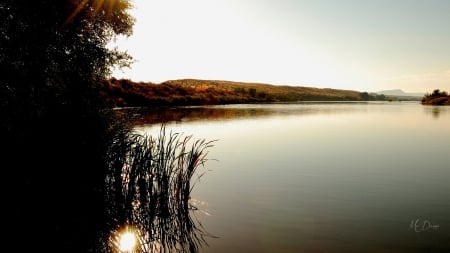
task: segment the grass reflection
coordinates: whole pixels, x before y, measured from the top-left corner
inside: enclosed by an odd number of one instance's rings
[[[109,224],[112,234],[108,247],[114,252],[197,252],[201,246],[207,244],[205,238],[207,234],[199,222],[190,216],[197,209],[190,201],[190,194],[196,181],[205,173],[198,173],[198,167],[204,165],[209,148],[213,146],[213,141],[193,140],[191,136],[183,136],[177,133],[167,133],[165,127],[162,125],[158,138],[130,133],[121,133],[125,136],[117,137],[109,156],[111,161],[106,181]],[[120,242],[123,230],[130,231],[129,227],[133,229],[138,246],[120,250]]]

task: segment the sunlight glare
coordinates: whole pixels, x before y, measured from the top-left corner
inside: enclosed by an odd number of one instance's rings
[[[129,231],[127,231],[120,236],[119,244],[119,248],[120,252],[131,252],[136,246],[137,245],[136,236],[133,232]]]
[[[102,8],[107,14],[111,13],[114,6],[114,1],[112,0],[81,0],[78,4],[74,4],[73,9],[74,9],[67,19],[65,20],[64,25],[66,25],[70,23],[77,15],[79,15],[82,10],[86,8],[89,8],[89,6],[92,6],[92,17],[89,18],[93,19],[98,14],[102,12]]]

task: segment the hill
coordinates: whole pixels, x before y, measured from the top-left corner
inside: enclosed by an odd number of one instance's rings
[[[201,105],[222,104],[245,103],[289,102],[302,101],[357,101],[380,100],[387,100],[386,96],[351,90],[282,85],[276,85],[260,83],[251,83],[216,80],[182,79],[176,80],[171,80],[157,84],[149,82],[136,82],[126,79],[116,79],[112,78],[99,84],[99,89],[102,96],[111,105],[117,107],[141,107],[156,106],[179,105]]]
[[[404,92],[403,90],[399,89],[395,89],[391,90],[385,90],[377,92],[375,93],[379,94],[383,94],[389,96],[407,96],[416,97],[420,97],[424,96],[424,93],[418,93]]]

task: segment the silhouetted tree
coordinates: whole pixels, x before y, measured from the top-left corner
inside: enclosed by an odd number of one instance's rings
[[[249,94],[251,97],[255,97],[256,95],[256,89],[254,88],[249,88]]]
[[[127,12],[130,7],[129,0],[37,0],[33,1],[17,0],[1,0],[0,5],[0,68],[2,72],[0,79],[0,129],[2,150],[2,204],[9,229],[7,240],[21,252],[43,251],[50,252],[99,252],[102,247],[106,223],[103,186],[105,173],[105,151],[115,131],[113,116],[98,97],[96,85],[110,75],[110,67],[114,65],[125,66],[131,58],[127,55],[106,46],[116,35],[131,35],[134,20]]]
[[[426,93],[422,98],[421,103],[427,105],[449,105],[450,103],[450,97],[447,91],[440,91],[439,89],[435,89],[430,95],[430,93]]]
[[[370,97],[369,93],[365,92],[361,92],[360,95],[362,100],[366,101],[370,100],[371,97]]]

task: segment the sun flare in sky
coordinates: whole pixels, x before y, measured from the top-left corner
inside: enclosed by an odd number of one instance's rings
[[[77,3],[73,1],[73,9],[72,13],[68,16],[64,23],[64,25],[66,25],[72,21],[76,16],[80,14],[80,13],[87,5],[91,5],[93,9],[92,10],[93,16],[95,16],[103,10],[104,11],[109,14],[112,10],[114,8],[115,0],[82,0]]]
[[[133,35],[128,38],[118,38],[114,45],[131,54],[136,61],[129,69],[115,70],[113,76],[117,78],[127,78],[132,80],[157,83],[169,80],[187,78],[253,82],[372,91],[399,89],[409,92],[428,92],[434,89],[450,90],[450,34],[447,30],[450,23],[450,1],[434,0],[427,1],[413,0],[390,1],[346,0],[341,1],[325,0],[310,1],[304,0],[167,0],[163,1],[149,0],[133,0],[131,13],[136,19]]]

